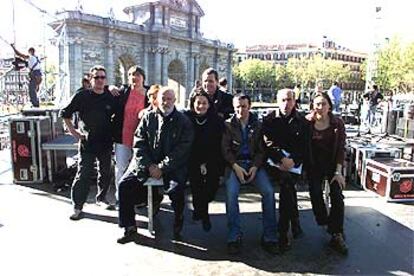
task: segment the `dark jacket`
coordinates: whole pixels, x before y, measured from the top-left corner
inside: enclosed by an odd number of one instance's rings
[[[190,111],[186,111],[185,113],[193,124],[194,132],[194,140],[191,151],[189,166],[190,170],[193,168],[199,169],[201,164],[207,164],[208,169],[214,167],[214,171],[222,171],[221,166],[224,166],[223,158],[221,148],[221,144],[224,128],[224,120],[212,111],[209,111],[205,117],[205,124],[201,124],[195,119],[197,118],[194,112]]]
[[[333,174],[336,169],[336,165],[339,164],[343,165],[345,156],[345,144],[346,136],[345,127],[343,122],[341,118],[336,117],[329,113],[330,119],[330,125],[334,132],[335,137],[332,146],[332,153],[329,171]],[[313,157],[318,153],[313,151],[311,147],[310,156],[310,163],[311,169],[313,166]],[[311,122],[312,126],[311,131],[313,131],[313,122]],[[312,138],[312,132],[310,136]]]
[[[134,147],[137,149],[136,156],[136,173],[140,181],[144,181],[149,174],[148,169],[151,164],[158,164],[163,172],[163,177],[171,178],[180,183],[184,183],[187,175],[187,167],[194,135],[193,128],[189,119],[182,113],[175,109],[169,116],[165,117],[157,110],[153,110],[146,113],[139,124],[136,135],[136,142]]]
[[[79,116],[79,124],[80,132],[87,138],[80,142],[81,150],[95,153],[104,150],[110,150],[112,147],[111,124],[111,120],[116,108],[116,101],[112,95],[106,90],[101,94],[97,94],[92,90],[86,89],[79,93],[74,94],[67,106],[61,109],[60,114],[61,118],[71,119],[74,113],[78,112]]]
[[[304,117],[297,112],[294,108],[288,117],[283,117],[279,112],[273,111],[264,118],[263,123],[263,138],[265,143],[265,147],[267,155],[275,164],[280,163],[282,158],[285,157],[283,150],[290,154],[289,158],[293,159],[295,166],[302,164],[307,165],[308,163],[310,146],[310,124],[306,121]]]
[[[242,140],[241,124],[238,118],[234,114],[230,119],[226,120],[225,124],[225,128],[222,141],[222,145],[223,155],[226,162],[231,166],[238,160],[240,160],[239,156]],[[252,113],[250,113],[248,125],[246,126],[248,131],[248,142],[250,154],[252,158],[253,167],[254,166],[258,167],[257,168],[261,167],[264,161],[265,154],[264,149],[263,141],[261,133],[261,125],[257,117]]]
[[[210,99],[217,114],[225,120],[229,118],[234,113],[233,102],[233,96],[220,90],[219,91],[218,87],[212,99]]]
[[[116,97],[117,103],[115,114],[112,121],[112,134],[114,142],[118,143],[122,143],[122,134],[124,118],[124,113],[126,104],[131,90],[131,86],[125,85],[120,89],[120,96]],[[147,108],[149,105],[147,98],[144,103],[144,108]]]

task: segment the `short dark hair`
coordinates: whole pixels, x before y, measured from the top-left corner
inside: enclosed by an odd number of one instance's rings
[[[373,88],[374,90],[378,90],[378,86],[375,84],[374,83]]]
[[[193,89],[193,90],[190,95],[190,109],[193,113],[195,111],[194,109],[194,105],[196,98],[201,96],[204,97],[208,100],[209,104],[209,111],[212,106],[212,104],[209,97],[208,93],[204,91],[200,86],[199,88]]]
[[[30,51],[28,52],[33,51],[34,54],[35,50],[33,47],[31,47],[27,50]]]
[[[238,94],[234,95],[233,100],[237,99],[241,100],[245,100],[245,98],[248,102],[250,106],[251,102],[251,98],[246,94],[242,93],[236,93]]]
[[[137,65],[135,65],[131,67],[128,71],[128,75],[136,75],[134,74],[139,73],[143,78],[145,82],[146,74],[145,76],[145,71],[140,67]]]
[[[211,68],[207,68],[202,74],[203,76],[205,75],[209,75],[214,74],[214,76],[217,82],[218,80],[219,82],[218,73],[215,69],[214,69],[210,67]]]
[[[336,81],[335,80],[333,84],[337,86],[340,84]]]
[[[227,84],[227,79],[225,77],[221,77],[223,78],[220,78],[219,83],[221,86],[226,86]]]
[[[96,71],[101,71],[105,72],[106,75],[106,70],[104,66],[100,65],[96,65],[92,67],[91,67],[89,71],[90,74],[92,74]]]
[[[310,109],[314,109],[313,108],[314,99],[318,97],[322,97],[327,101],[329,106],[330,106],[330,112],[332,112],[333,106],[333,105],[332,101],[327,93],[322,92],[318,92],[314,94],[311,100]]]

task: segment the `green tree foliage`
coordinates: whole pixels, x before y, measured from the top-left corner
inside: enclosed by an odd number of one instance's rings
[[[396,93],[401,92],[408,92],[413,90],[414,86],[414,43],[403,46],[398,38],[394,38],[389,41],[389,43],[380,49],[377,59],[377,74],[374,80],[381,88],[384,91],[392,91]]]
[[[238,78],[248,86],[252,88],[259,87],[269,87],[274,86],[275,82],[275,72],[274,68],[273,63],[256,59],[249,59],[240,63],[234,70],[234,73],[237,79]]]

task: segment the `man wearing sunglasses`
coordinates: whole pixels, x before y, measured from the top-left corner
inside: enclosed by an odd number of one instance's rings
[[[106,90],[106,69],[102,66],[95,66],[90,69],[91,89],[86,89],[81,93],[77,93],[73,96],[68,105],[61,110],[61,114],[70,133],[79,140],[79,148],[80,158],[76,175],[71,188],[71,196],[74,207],[74,212],[69,218],[76,221],[83,217],[82,208],[88,197],[90,177],[94,172],[94,163],[97,158],[99,166],[98,192],[96,197],[97,203],[106,202],[106,194],[108,190],[110,182],[112,143],[111,120],[116,108],[116,102],[113,96]],[[72,113],[79,112],[79,130],[75,129],[72,122]]]

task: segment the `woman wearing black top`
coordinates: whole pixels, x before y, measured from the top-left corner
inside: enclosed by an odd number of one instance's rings
[[[191,94],[190,103],[190,110],[185,112],[193,124],[195,135],[189,163],[189,177],[190,185],[193,197],[193,208],[194,206],[193,217],[194,220],[202,220],[203,229],[208,232],[211,228],[211,224],[208,213],[208,203],[212,201],[218,188],[220,172],[223,169],[219,167],[223,165],[221,149],[221,140],[224,127],[223,120],[210,109],[211,105],[208,98],[208,94],[199,88]]]

